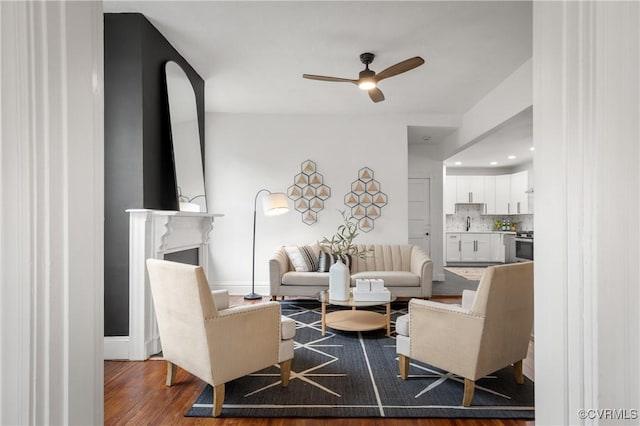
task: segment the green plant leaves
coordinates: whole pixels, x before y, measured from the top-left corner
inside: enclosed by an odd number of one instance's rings
[[[348,254],[362,258],[366,257],[372,251],[369,249],[360,250],[357,245],[353,244],[354,239],[359,235],[357,224],[357,220],[342,210],[340,212],[343,218],[343,224],[339,225],[336,233],[331,238],[323,237],[319,244],[326,249],[335,257],[341,257],[344,255]]]

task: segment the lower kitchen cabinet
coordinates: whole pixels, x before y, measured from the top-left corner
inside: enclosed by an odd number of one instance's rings
[[[491,251],[490,247],[491,239],[491,234],[481,233],[483,234],[466,233],[461,235],[461,252],[460,261],[465,262],[491,262]]]
[[[493,262],[498,262],[505,263],[506,259],[506,246],[505,242],[508,235],[506,234],[494,233],[490,234],[491,242],[491,258]]]
[[[461,257],[461,241],[459,233],[446,233],[446,262],[459,262]]]
[[[475,233],[471,232],[453,233],[448,232],[446,235],[446,262],[505,262],[505,247],[503,241],[504,235],[499,233]]]

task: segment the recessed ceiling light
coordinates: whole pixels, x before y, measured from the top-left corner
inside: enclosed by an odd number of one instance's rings
[[[511,160],[515,159],[517,157],[514,155],[509,155],[507,158]]]
[[[455,165],[460,165],[463,163],[461,161],[457,161],[456,160]]]
[[[489,163],[491,164],[489,165],[495,165],[499,164],[495,161],[493,161]]]
[[[534,151],[535,150],[535,146],[534,148],[533,146],[529,148],[530,151]]]

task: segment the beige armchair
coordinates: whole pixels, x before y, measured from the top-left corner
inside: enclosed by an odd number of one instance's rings
[[[279,303],[275,302],[229,307],[227,290],[210,292],[202,267],[154,259],[148,259],[147,264],[164,358],[167,360],[167,386],[172,386],[177,365],[214,387],[212,416],[217,417],[221,413],[224,397],[224,383],[275,364],[280,363],[282,387],[288,385],[294,349],[295,322],[281,316]]]
[[[522,361],[526,357],[533,323],[533,261],[506,265],[488,267],[481,279],[476,293],[465,289],[461,306],[414,299],[409,302],[409,314],[398,318],[396,325],[400,375],[403,380],[407,378],[411,358],[464,377],[464,387],[463,406],[469,406],[473,398],[475,381],[488,374],[513,364],[516,383],[523,384]]]

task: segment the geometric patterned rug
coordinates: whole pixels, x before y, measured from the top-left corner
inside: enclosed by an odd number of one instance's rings
[[[397,356],[395,348],[395,333],[386,338],[384,330],[368,332],[345,332],[328,329],[325,336],[321,336],[321,313],[319,303],[312,300],[281,301],[282,313],[297,321],[295,350],[290,383],[286,389],[280,386],[278,366],[273,366],[259,372],[239,378],[225,385],[225,398],[221,417],[421,417],[454,418],[509,418],[534,419],[534,384],[525,378],[525,385],[516,385],[511,366],[499,371],[476,382],[475,393],[471,407],[462,407],[463,378],[419,362],[411,362],[409,380],[399,379]],[[186,415],[190,417],[211,417],[212,388],[208,384]],[[407,312],[407,302],[392,303],[392,320]]]

